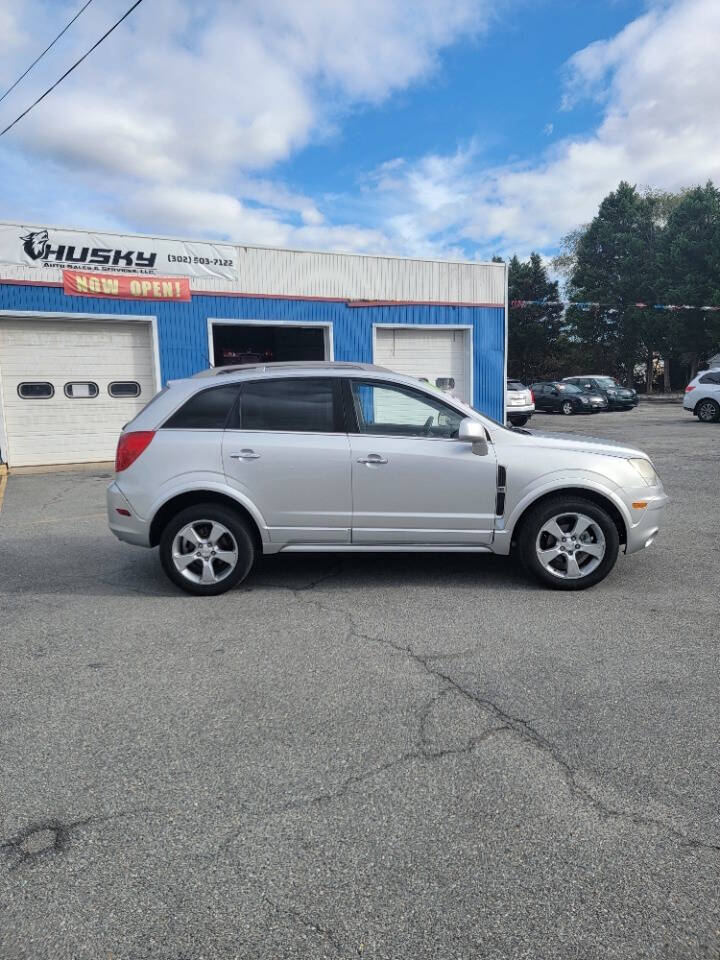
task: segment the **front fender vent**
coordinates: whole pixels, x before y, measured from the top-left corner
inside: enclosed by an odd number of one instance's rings
[[[506,494],[506,480],[507,474],[506,467],[502,465],[497,465],[496,493],[496,503],[495,512],[498,517],[504,514]]]

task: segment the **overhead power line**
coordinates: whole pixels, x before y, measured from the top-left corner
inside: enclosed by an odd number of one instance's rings
[[[81,57],[53,84],[24,111],[0,132],[0,137],[9,131],[49,94],[93,52],[144,0],[136,0],[120,19],[116,21],[96,43]]]
[[[15,81],[0,97],[0,103],[3,101],[55,44],[93,1],[94,0],[88,0],[82,7],[53,40]]]

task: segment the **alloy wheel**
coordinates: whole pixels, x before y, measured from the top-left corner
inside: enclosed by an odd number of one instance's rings
[[[581,513],[570,512],[556,515],[544,523],[539,532],[536,541],[536,550],[539,561],[546,571],[559,579],[580,579],[590,575],[601,563],[606,553],[606,542],[601,528],[596,521]]]
[[[702,401],[698,407],[697,411],[698,419],[704,422],[712,422],[716,419],[718,412],[718,408],[714,401],[708,400],[710,401]]]
[[[216,521],[199,519],[187,524],[178,531],[173,540],[172,547],[172,562],[179,574],[186,579],[196,584],[209,585],[216,584],[226,579],[234,570],[238,561],[238,545],[231,531],[223,524]]]

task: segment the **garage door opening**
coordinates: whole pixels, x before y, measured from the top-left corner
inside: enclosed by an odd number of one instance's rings
[[[252,364],[264,362],[319,361],[330,359],[329,328],[320,325],[308,326],[293,326],[280,323],[270,325],[213,323],[212,328],[213,366]]]

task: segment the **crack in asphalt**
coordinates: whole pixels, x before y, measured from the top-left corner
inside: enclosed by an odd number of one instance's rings
[[[66,822],[55,818],[50,818],[40,821],[32,821],[10,838],[0,841],[0,853],[15,858],[8,868],[11,873],[24,864],[32,863],[65,852],[71,844],[72,834],[76,829],[142,813],[157,812],[156,808],[134,808],[104,815],[93,815]],[[32,849],[37,842],[38,848]]]
[[[357,624],[353,613],[337,606],[331,607],[316,598],[309,599],[302,596],[309,588],[287,588],[299,601],[313,604],[322,612],[345,617],[348,625],[344,639],[370,642],[394,650],[419,666],[429,675],[444,685],[444,695],[451,689],[456,693],[479,707],[501,724],[470,742],[465,748],[450,749],[427,755],[421,750],[407,753],[375,769],[348,778],[337,792],[317,796],[320,803],[342,795],[355,783],[376,775],[396,764],[413,759],[435,759],[450,753],[469,753],[476,745],[501,732],[513,733],[521,740],[552,760],[561,774],[571,795],[593,809],[601,818],[620,820],[642,828],[650,828],[663,831],[681,846],[720,853],[720,844],[688,835],[660,818],[637,814],[607,803],[590,789],[579,782],[579,774],[562,755],[557,747],[527,720],[511,714],[489,698],[474,692],[432,662],[441,658],[431,654],[423,655],[416,652],[409,646],[363,632]],[[336,573],[324,576],[318,582],[332,578]],[[426,705],[426,716],[431,708]]]
[[[282,913],[294,920],[298,922],[307,929],[322,936],[333,948],[337,954],[341,955],[345,953],[346,949],[344,945],[340,940],[338,934],[287,904],[280,904],[263,894],[262,900],[277,912]]]

